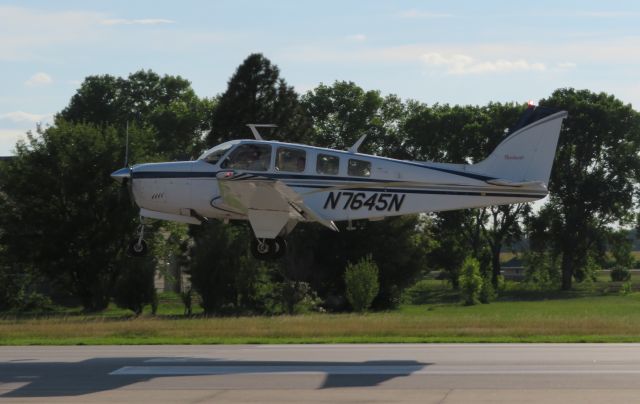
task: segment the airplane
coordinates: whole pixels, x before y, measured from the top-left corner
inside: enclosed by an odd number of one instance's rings
[[[551,111],[547,108],[530,105],[504,139],[486,159],[474,164],[456,164],[425,161],[409,161],[359,153],[358,149],[365,139],[365,135],[346,151],[275,141],[264,140],[256,128],[276,125],[248,124],[255,139],[230,140],[205,151],[197,160],[140,164],[114,171],[111,176],[129,187],[140,210],[141,223],[137,236],[129,245],[129,255],[142,256],[148,251],[144,236],[144,217],[198,225],[210,219],[249,221],[254,235],[250,250],[257,259],[278,259],[286,253],[286,236],[291,233],[299,222],[316,222],[334,231],[339,231],[335,222],[348,221],[364,219],[373,221],[392,216],[481,207],[534,201],[545,197],[563,119],[567,117],[567,111]]]

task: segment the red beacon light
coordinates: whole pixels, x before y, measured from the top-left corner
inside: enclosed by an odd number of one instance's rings
[[[535,108],[536,106],[535,102],[533,100],[529,100],[527,103],[527,107],[530,108]]]
[[[225,171],[217,173],[216,178],[221,179],[231,179],[234,175],[234,171]]]

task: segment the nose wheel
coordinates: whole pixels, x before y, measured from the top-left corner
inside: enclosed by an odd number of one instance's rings
[[[129,243],[127,251],[128,255],[135,257],[143,257],[147,255],[148,251],[148,247],[146,241],[143,239],[144,235],[144,226],[142,219],[137,231],[138,233],[138,237],[134,239]]]
[[[268,260],[279,259],[286,253],[287,243],[281,236],[274,239],[254,238],[251,245],[251,253],[256,259],[263,260]]]

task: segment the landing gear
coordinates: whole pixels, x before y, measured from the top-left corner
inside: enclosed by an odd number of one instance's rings
[[[286,240],[281,237],[277,237],[274,239],[260,239],[254,238],[251,245],[251,250],[252,254],[256,259],[263,260],[279,259],[285,254],[287,246]]]
[[[148,247],[146,241],[143,239],[144,235],[144,224],[141,217],[141,222],[138,228],[138,237],[129,243],[127,251],[128,255],[135,257],[143,257],[147,255],[148,251]]]
[[[130,256],[137,257],[142,257],[146,256],[148,252],[148,248],[147,244],[145,240],[137,240],[133,239],[129,244],[128,249],[127,251]]]

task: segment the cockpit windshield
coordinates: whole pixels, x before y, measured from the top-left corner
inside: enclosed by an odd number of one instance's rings
[[[230,142],[226,142],[215,147],[203,153],[199,158],[199,159],[211,164],[217,164],[218,162],[235,143]]]

